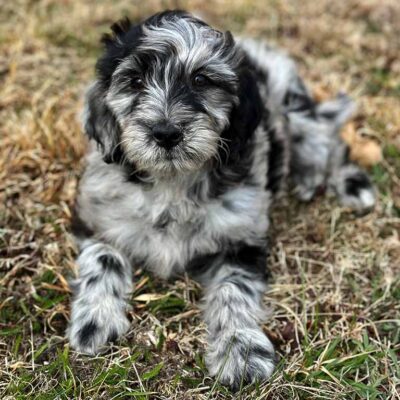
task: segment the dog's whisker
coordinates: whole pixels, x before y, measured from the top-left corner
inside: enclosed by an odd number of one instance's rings
[[[226,158],[226,160],[228,160],[230,155],[230,149],[228,143],[227,145],[227,140],[222,139],[224,138],[219,138],[218,145],[218,147],[222,149],[224,151]]]

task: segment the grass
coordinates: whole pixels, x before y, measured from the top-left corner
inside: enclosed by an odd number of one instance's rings
[[[4,399],[302,399],[400,399],[400,59],[399,24],[400,8],[396,0],[350,0],[345,2],[284,0],[147,1],[16,0],[2,4],[0,14],[0,397]],[[68,233],[71,213],[85,147],[77,116],[82,92],[92,77],[95,59],[99,52],[98,38],[115,19],[127,14],[134,20],[167,7],[186,8],[201,14],[215,25],[234,32],[264,38],[285,47],[299,63],[300,70],[313,90],[322,90],[333,95],[342,88],[355,97],[359,105],[356,130],[375,137],[382,145],[385,159],[370,172],[379,190],[379,202],[374,212],[359,219],[330,199],[319,198],[306,206],[286,197],[276,205],[272,215],[271,252],[268,262],[272,277],[264,300],[271,314],[263,327],[278,349],[280,361],[273,379],[266,383],[244,387],[235,396],[208,376],[204,363],[205,328],[197,305],[201,295],[200,286],[184,277],[174,282],[164,282],[139,270],[135,278],[137,283],[130,313],[132,324],[130,332],[106,353],[95,357],[85,357],[72,351],[64,337],[69,315],[70,294],[66,279],[74,274],[76,250]]]

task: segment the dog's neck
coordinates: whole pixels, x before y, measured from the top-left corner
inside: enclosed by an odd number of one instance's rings
[[[197,202],[204,201],[209,198],[210,182],[210,173],[213,169],[213,165],[204,165],[199,170],[183,172],[181,171],[172,171],[169,173],[152,173],[145,171],[135,171],[134,166],[125,164],[121,168],[122,173],[126,176],[127,180],[133,183],[141,186],[143,190],[151,192],[159,192],[170,193],[169,197],[177,201],[185,199]]]

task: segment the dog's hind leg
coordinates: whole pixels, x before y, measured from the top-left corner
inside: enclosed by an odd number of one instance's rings
[[[335,99],[317,104],[308,93],[298,77],[290,86],[285,99],[286,113],[289,127],[291,156],[290,173],[295,192],[299,199],[309,202],[320,188],[325,188],[337,196],[341,204],[361,212],[370,210],[375,204],[375,190],[366,172],[348,159],[348,148],[340,136],[340,130],[354,112],[355,107],[353,101],[347,96],[343,94],[338,95]]]
[[[373,207],[375,202],[375,192],[366,172],[349,160],[347,147],[340,137],[340,130],[353,113],[355,109],[354,103],[345,95],[338,95],[335,99],[317,104],[299,77],[294,61],[283,52],[261,42],[250,39],[241,39],[240,43],[254,65],[256,71],[260,77],[260,92],[272,119],[283,114],[287,120],[289,135],[285,140],[290,142],[290,175],[297,196],[304,201],[310,201],[322,186],[335,193],[342,204],[360,211],[365,211]]]
[[[106,343],[114,341],[129,329],[129,322],[126,315],[127,303],[126,298],[132,290],[132,274],[130,264],[123,254],[111,246],[96,241],[86,240],[77,261],[79,269],[79,277],[71,283],[74,294],[72,305],[70,325],[67,332],[72,347],[81,352],[93,354],[99,351]]]

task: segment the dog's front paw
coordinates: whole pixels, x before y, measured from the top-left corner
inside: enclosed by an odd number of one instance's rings
[[[220,382],[231,387],[233,390],[237,390],[243,381],[244,384],[268,379],[272,375],[275,364],[275,358],[273,346],[269,340],[259,328],[252,329],[241,329],[229,334],[225,333],[211,339],[206,357],[206,361],[210,374],[217,377]]]
[[[130,325],[129,321],[126,316],[125,309],[122,305],[117,303],[120,301],[110,296],[109,300],[103,297],[102,301],[96,304],[86,302],[81,300],[73,303],[71,321],[67,333],[72,348],[80,352],[90,354],[97,354],[107,343],[115,341],[118,337],[126,333]]]

